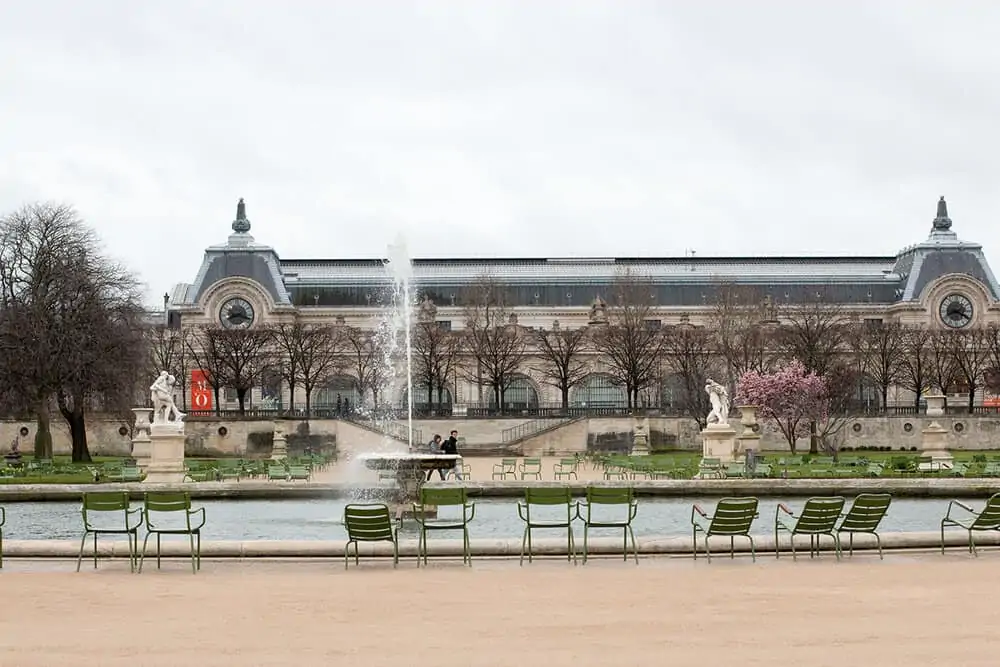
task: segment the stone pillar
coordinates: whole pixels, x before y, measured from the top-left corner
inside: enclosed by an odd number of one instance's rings
[[[935,469],[951,469],[953,465],[953,457],[949,451],[947,445],[948,431],[941,426],[935,418],[944,416],[944,405],[946,397],[942,395],[926,395],[927,409],[925,422],[929,421],[922,430],[921,449],[921,455],[931,457],[932,461],[930,466]]]
[[[283,430],[283,425],[275,422],[273,436],[273,445],[272,449],[271,460],[277,461],[286,459],[288,454],[287,451],[287,442]]]
[[[150,461],[146,471],[146,483],[183,483],[186,473],[184,460],[185,446],[185,436],[182,422],[153,423],[150,428]]]
[[[149,466],[151,455],[150,422],[151,408],[142,407],[132,408],[135,415],[135,423],[133,428],[132,447],[132,457],[136,460],[136,464],[144,470]]]
[[[717,458],[724,462],[731,462],[735,460],[737,444],[737,435],[735,429],[729,424],[710,423],[701,432],[703,443],[703,458]]]
[[[758,424],[756,417],[757,406],[738,406],[737,408],[741,414],[742,433],[738,437],[736,452],[737,457],[745,456],[745,451],[750,450],[759,453],[761,437]]]
[[[634,419],[633,428],[633,434],[631,455],[649,455],[648,429],[645,417],[638,417]]]

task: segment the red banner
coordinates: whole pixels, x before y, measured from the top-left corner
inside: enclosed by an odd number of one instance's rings
[[[198,411],[203,410],[211,410],[213,401],[213,391],[207,380],[207,376],[203,370],[191,370],[190,393],[190,401],[191,409]]]

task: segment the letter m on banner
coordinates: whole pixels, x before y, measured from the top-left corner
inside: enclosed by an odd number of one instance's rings
[[[208,382],[206,373],[201,369],[191,371],[190,393],[191,405],[193,409],[197,411],[213,409],[213,391],[211,386]]]

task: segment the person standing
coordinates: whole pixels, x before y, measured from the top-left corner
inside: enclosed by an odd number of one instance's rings
[[[435,434],[427,446],[428,453],[436,455],[441,454],[443,449],[442,438],[440,434]],[[442,481],[446,480],[446,475],[443,469],[437,469]],[[434,471],[432,468],[432,470],[428,470],[426,480],[430,481]]]
[[[459,453],[457,448],[458,440],[458,430],[452,430],[449,437],[441,446],[442,453],[450,455],[458,455]],[[457,459],[454,470],[456,478],[456,480],[462,480],[461,467],[461,459]]]

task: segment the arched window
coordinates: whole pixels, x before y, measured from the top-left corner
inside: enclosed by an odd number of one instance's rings
[[[311,402],[312,409],[323,410],[353,410],[359,408],[362,403],[357,381],[354,377],[346,375],[340,375],[329,378],[325,384],[314,390]]]
[[[504,411],[537,409],[539,405],[537,391],[530,379],[522,375],[518,375],[513,378],[504,393]],[[490,407],[496,407],[496,398],[492,388],[483,389],[487,394]]]
[[[862,409],[869,410],[876,410],[882,407],[881,387],[869,376],[861,374],[858,378],[854,399]]]
[[[627,399],[624,387],[615,384],[612,378],[605,374],[590,374],[574,390],[571,395],[571,407],[600,408],[627,408]]]

